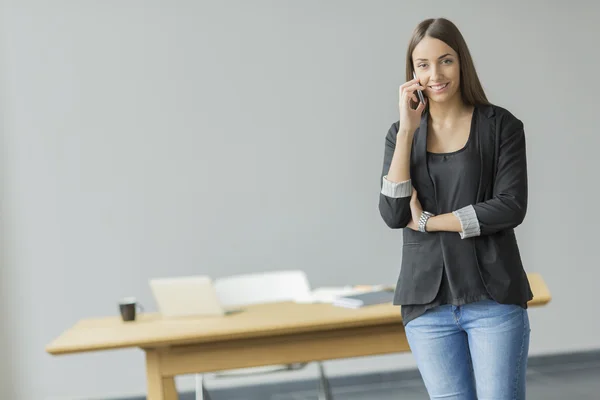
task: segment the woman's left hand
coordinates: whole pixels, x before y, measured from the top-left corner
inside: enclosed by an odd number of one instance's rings
[[[420,218],[423,211],[421,204],[417,196],[417,192],[413,187],[413,191],[410,203],[411,214],[412,216],[411,220],[407,226],[409,228],[413,230],[418,231],[418,222]]]

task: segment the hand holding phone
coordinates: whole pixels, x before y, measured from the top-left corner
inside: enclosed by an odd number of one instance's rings
[[[422,113],[426,106],[426,102],[421,90],[425,88],[419,84],[417,77],[403,84],[399,88],[399,110],[400,122],[399,131],[408,134],[413,134],[418,127],[421,121]],[[415,95],[415,91],[417,91],[417,95]]]

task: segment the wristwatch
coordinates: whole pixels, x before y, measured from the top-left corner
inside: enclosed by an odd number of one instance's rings
[[[423,211],[419,219],[418,226],[419,231],[425,233],[426,231],[425,229],[427,221],[431,217],[435,215],[431,213],[426,211]]]

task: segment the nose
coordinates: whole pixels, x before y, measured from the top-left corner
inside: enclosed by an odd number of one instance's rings
[[[430,70],[431,70],[430,80],[437,82],[440,77],[439,74],[439,66],[437,65],[432,65]]]

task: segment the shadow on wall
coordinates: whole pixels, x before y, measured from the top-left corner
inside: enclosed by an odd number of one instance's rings
[[[13,377],[12,360],[11,339],[9,315],[10,298],[9,297],[9,277],[5,241],[6,243],[6,228],[5,224],[6,218],[6,204],[3,187],[4,177],[1,175],[0,184],[0,399],[15,399],[16,396]],[[0,162],[0,174],[3,174],[5,170]],[[0,153],[1,160],[5,160],[4,156]]]
[[[11,345],[10,344],[10,333],[7,328],[11,324],[4,324],[8,317],[7,307],[8,299],[6,288],[7,284],[5,257],[2,255],[0,269],[0,319],[2,328],[0,330],[0,399],[15,399],[16,395],[13,380]]]
[[[7,260],[5,248],[6,233],[4,223],[5,208],[0,205],[0,300],[0,399],[14,399],[16,396],[13,379],[12,361],[11,338],[8,307],[10,302],[8,291],[9,287],[9,282]],[[0,204],[5,205],[4,196],[0,197]]]
[[[16,399],[17,395],[14,380],[14,373],[12,365],[12,360],[13,354],[11,344],[11,334],[10,329],[11,325],[9,309],[11,301],[9,297],[9,292],[10,284],[9,279],[7,250],[6,213],[5,179],[6,163],[6,149],[4,137],[4,125],[0,123],[0,158],[0,399]],[[3,102],[0,102],[0,109],[1,111]],[[0,113],[0,118],[4,117]]]

